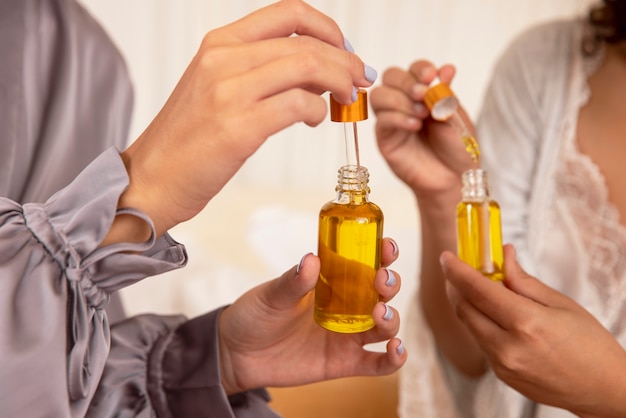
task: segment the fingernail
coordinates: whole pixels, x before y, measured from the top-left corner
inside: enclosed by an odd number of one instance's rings
[[[391,287],[395,285],[397,281],[397,279],[394,273],[389,269],[385,269],[388,275],[388,278],[386,282],[385,281],[386,286]]]
[[[421,83],[417,83],[411,87],[411,93],[413,97],[421,100],[425,94],[428,89],[426,85]]]
[[[419,102],[421,103],[415,103],[413,106],[413,110],[416,115],[426,115],[428,111],[427,107],[423,103]]]
[[[405,349],[402,341],[400,341],[400,345],[396,348],[396,352],[400,355],[403,355]]]
[[[390,241],[393,247],[393,254],[394,256],[398,254],[399,248],[395,240],[391,239],[390,240]]]
[[[349,52],[354,53],[355,51],[351,44],[348,40],[349,39],[344,38],[344,48]]]
[[[375,82],[377,78],[377,71],[372,67],[366,64],[365,63],[364,70],[365,74],[365,78],[371,83]]]
[[[439,258],[440,267],[445,268],[446,261],[445,260],[445,251],[443,254],[442,252]]]
[[[299,274],[303,265],[304,259],[311,253],[306,253],[301,259],[298,265],[296,270],[296,274]]]
[[[427,66],[421,69],[419,74],[420,80],[423,79],[427,79],[431,77],[434,73],[435,76],[433,80],[431,80],[431,83],[436,84],[434,83],[438,84],[439,82],[438,77],[436,77],[436,69],[430,66]]]
[[[385,306],[385,314],[383,315],[383,319],[388,321],[392,319],[393,317],[393,311],[386,303]]]
[[[352,103],[356,102],[357,98],[357,91],[358,91],[357,87],[353,86],[352,95],[351,100],[352,98]]]

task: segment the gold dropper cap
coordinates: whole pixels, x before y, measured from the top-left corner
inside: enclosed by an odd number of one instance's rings
[[[424,102],[430,111],[433,118],[437,120],[447,120],[458,107],[458,100],[453,92],[447,84],[443,83],[440,83],[433,86],[429,87],[424,96]]]
[[[353,103],[347,106],[336,101],[331,92],[330,97],[330,110],[331,120],[337,122],[355,122],[365,120],[368,118],[368,112],[367,91],[363,89],[359,89],[357,92],[357,100]]]

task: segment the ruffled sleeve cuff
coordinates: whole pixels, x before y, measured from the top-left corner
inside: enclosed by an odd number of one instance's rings
[[[203,418],[280,418],[268,407],[269,395],[263,388],[227,396],[221,384],[217,326],[220,309],[189,321],[180,316],[143,315],[127,319],[115,325],[112,330],[112,342],[110,355],[96,395],[89,409],[87,417],[132,416],[154,415],[163,418],[182,418],[186,417]]]
[[[105,299],[110,293],[147,277],[184,266],[188,260],[184,246],[176,242],[167,233],[156,239],[152,222],[145,214],[133,208],[117,209],[117,202],[129,183],[128,175],[118,151],[112,147],[104,152],[82,171],[70,185],[53,195],[44,205],[30,204],[24,205],[24,213],[28,227],[56,260],[68,273],[70,279],[96,285],[104,294],[98,295]],[[154,236],[144,243],[121,243],[99,247],[109,230],[115,217],[123,212],[140,218],[151,226]],[[102,301],[90,298],[92,306],[99,306]]]

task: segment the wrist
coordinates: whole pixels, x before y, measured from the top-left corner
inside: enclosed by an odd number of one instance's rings
[[[122,213],[116,215],[107,234],[100,245],[103,246],[122,242],[129,243],[139,243],[147,241],[152,236],[152,227],[144,220],[139,217],[129,214]],[[123,191],[118,200],[117,205],[117,209],[126,208],[132,208],[142,212],[152,219],[151,214],[141,205],[129,202],[136,199],[132,199],[134,187],[133,182],[129,168],[129,158],[122,152],[120,156],[125,167],[129,181],[129,186]]]
[[[461,184],[459,179],[459,184],[445,190],[441,191],[426,193],[414,191],[415,196],[421,217],[423,218],[439,221],[449,219],[449,215],[451,211],[455,211],[457,205],[461,199]]]
[[[129,180],[129,186],[122,194],[118,202],[118,208],[134,208],[144,213],[152,220],[154,227],[156,236],[158,237],[165,233],[172,225],[168,224],[166,216],[168,212],[163,203],[165,200],[158,195],[159,187],[163,184],[159,178],[151,177],[147,179],[142,173],[151,172],[143,167],[136,156],[141,153],[139,141],[136,142],[120,154],[126,168]]]
[[[120,214],[115,217],[111,226],[107,234],[99,246],[103,247],[112,244],[124,242],[125,243],[140,243],[145,242],[150,239],[152,232],[150,225],[140,218],[136,216],[127,214]]]
[[[607,356],[608,360],[599,367],[601,380],[598,384],[593,385],[593,388],[587,392],[590,397],[586,400],[585,405],[571,408],[571,412],[582,418],[622,417],[626,408],[626,397],[623,396],[626,391],[626,376],[622,372],[626,367],[626,352],[615,339],[615,343],[613,356]]]

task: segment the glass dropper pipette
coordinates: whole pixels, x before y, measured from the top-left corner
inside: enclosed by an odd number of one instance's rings
[[[331,93],[331,121],[343,122],[347,165],[352,166],[360,167],[360,162],[358,136],[357,122],[368,119],[367,91],[360,88],[357,92],[357,100],[350,105],[342,105],[334,100]]]

